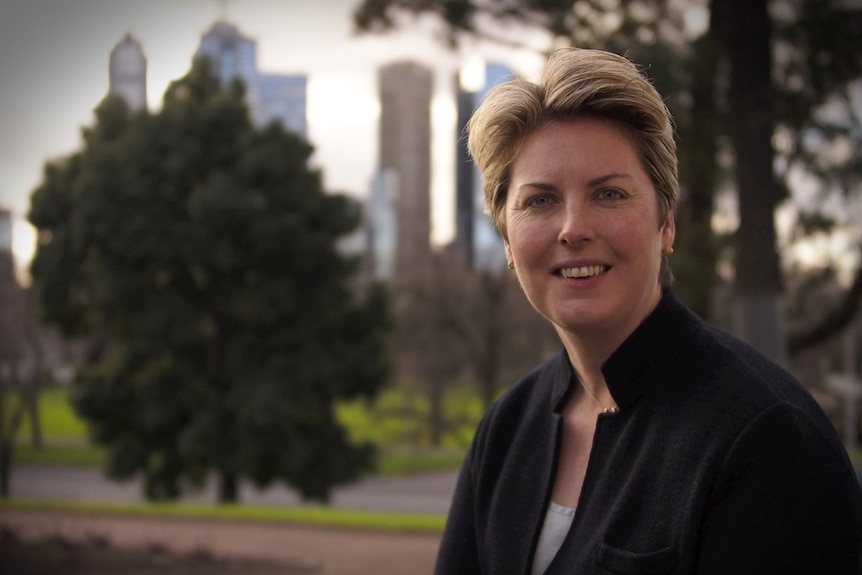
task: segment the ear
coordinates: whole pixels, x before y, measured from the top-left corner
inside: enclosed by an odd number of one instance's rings
[[[675,220],[673,212],[670,210],[666,217],[665,221],[660,230],[662,238],[662,249],[665,250],[668,248],[672,247],[675,239]]]
[[[504,239],[503,241],[507,262],[514,262],[514,258],[512,252],[511,247],[508,241]]]

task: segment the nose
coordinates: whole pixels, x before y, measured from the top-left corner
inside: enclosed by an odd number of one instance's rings
[[[588,205],[583,202],[570,201],[566,202],[562,211],[562,215],[558,237],[558,241],[562,244],[574,247],[580,246],[594,238],[594,222]]]

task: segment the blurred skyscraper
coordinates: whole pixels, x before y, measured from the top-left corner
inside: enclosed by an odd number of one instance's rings
[[[398,175],[393,169],[386,169],[378,172],[374,179],[370,196],[367,206],[367,243],[369,254],[370,274],[373,279],[380,280],[387,280],[393,276],[396,248],[398,236],[398,224],[396,212],[397,199],[395,195],[398,189]]]
[[[140,42],[128,33],[115,45],[110,54],[109,63],[109,93],[124,97],[129,108],[133,110],[145,109],[147,107],[146,82],[147,63]]]
[[[464,87],[460,81],[456,82],[457,90],[458,137],[456,155],[456,232],[454,242],[454,252],[459,263],[467,269],[494,270],[505,269],[506,261],[502,240],[491,220],[484,212],[484,199],[481,176],[468,154],[466,146],[467,142],[465,128],[472,114],[484,99],[488,91],[498,84],[512,77],[513,71],[503,64],[489,63],[484,65],[481,87],[475,91],[471,91],[469,87]]]
[[[11,364],[7,367],[4,363],[10,359],[14,365],[20,359],[21,351],[25,344],[23,334],[20,329],[20,325],[26,319],[24,293],[19,285],[15,271],[15,257],[12,249],[13,225],[11,211],[0,206],[0,373],[5,368],[12,368]]]
[[[8,254],[10,258],[12,255],[12,218],[11,211],[0,206],[0,255],[4,256]]]
[[[467,135],[465,129],[476,106],[475,94],[462,87],[458,77],[455,81],[456,91],[457,122],[456,161],[455,166],[456,178],[455,201],[455,238],[451,245],[458,265],[466,269],[474,269],[474,227],[475,195],[474,191],[477,185],[478,173],[467,150]]]
[[[208,56],[224,87],[236,78],[240,79],[245,85],[246,97],[253,121],[261,127],[275,120],[287,129],[307,138],[307,76],[302,74],[285,75],[281,74],[264,74],[257,71],[256,56],[256,41],[242,35],[236,26],[220,19],[203,35],[195,57]]]
[[[7,209],[0,207],[0,374],[13,374],[13,369],[18,370],[18,362],[25,339],[19,328],[24,317],[24,304],[23,293],[18,284],[15,274],[15,261],[12,249],[12,213]]]
[[[379,139],[379,166],[371,209],[370,223],[389,226],[386,231],[372,230],[378,235],[374,242],[392,242],[389,246],[373,243],[374,249],[383,250],[374,258],[391,257],[391,273],[395,276],[404,276],[427,268],[431,254],[430,243],[431,217],[430,204],[431,134],[430,124],[433,77],[431,69],[413,62],[398,62],[382,67],[379,72],[379,93],[381,109]],[[386,210],[391,210],[395,217],[393,225],[386,224]],[[395,257],[385,255],[388,249]]]

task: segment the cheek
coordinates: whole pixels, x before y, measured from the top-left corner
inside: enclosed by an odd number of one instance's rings
[[[508,242],[509,250],[515,258],[526,259],[534,259],[537,253],[541,251],[541,246],[546,242],[540,230],[527,226],[522,226],[515,222],[510,225]]]
[[[609,238],[616,238],[617,244],[624,247],[628,251],[650,251],[657,245],[661,244],[662,231],[655,227],[654,220],[656,220],[648,214],[643,215],[616,219],[612,218],[607,221],[604,226]]]

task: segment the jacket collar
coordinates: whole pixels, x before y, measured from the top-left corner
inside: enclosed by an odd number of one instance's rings
[[[683,342],[689,339],[693,330],[690,312],[677,298],[671,288],[664,288],[659,304],[603,364],[602,371],[612,397],[621,410],[633,406],[640,398],[657,384],[679,354]],[[565,400],[576,381],[577,376],[568,359],[565,348],[556,357],[557,368],[554,373],[552,387],[552,402],[555,412],[560,413]]]

